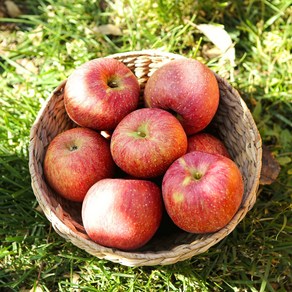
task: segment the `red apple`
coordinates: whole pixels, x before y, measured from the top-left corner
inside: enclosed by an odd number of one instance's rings
[[[198,151],[206,152],[208,153],[215,154],[219,154],[227,157],[230,158],[229,152],[228,151],[223,142],[216,137],[211,134],[207,133],[199,132],[201,133],[198,133],[188,137],[188,147],[187,152]]]
[[[74,128],[61,133],[54,138],[49,145],[45,155],[44,164],[44,174],[48,183],[54,191],[65,198],[73,201],[82,202],[89,188],[96,182],[101,179],[114,176],[115,166],[111,156],[109,141],[93,130],[86,128]]]
[[[110,144],[112,156],[115,162],[122,170],[131,175],[136,177],[145,178],[155,177],[163,174],[174,160],[186,153],[187,147],[187,137],[179,121],[170,113],[161,109],[149,108],[143,108],[132,112],[121,121],[113,132]]]
[[[138,249],[147,243],[153,236],[157,230],[160,224],[162,216],[163,208],[161,192],[160,188],[152,182],[144,180],[120,179],[105,179],[99,181],[90,188],[83,202],[82,209],[82,218],[84,227],[89,237],[94,241],[104,246],[126,250]]]
[[[217,110],[219,103],[219,87],[214,73],[205,65],[197,60],[184,58],[171,61],[158,69],[151,75],[146,84],[144,93],[145,105],[148,107],[156,107],[168,110],[178,118],[188,135],[196,133],[204,129],[210,122],[213,118]]]
[[[242,201],[244,188],[242,176],[238,167],[232,160],[222,155],[205,153],[205,152],[194,151],[186,154],[174,162],[166,172],[163,179],[162,188],[163,199],[167,212],[175,224],[182,229],[191,233],[206,233],[215,232],[222,228],[229,223],[239,208]]]
[[[91,128],[97,130],[113,130],[122,118],[138,107],[140,88],[137,78],[125,64],[115,59],[109,58],[98,58],[85,63],[78,68],[69,76],[64,89],[64,101],[66,110],[70,118],[76,123],[81,126]]]

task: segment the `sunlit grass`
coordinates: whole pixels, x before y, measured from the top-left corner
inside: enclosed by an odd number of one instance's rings
[[[267,1],[173,1],[167,0],[153,1],[139,0],[93,1],[47,1],[37,0],[21,2],[28,7],[26,14],[14,19],[0,18],[1,31],[0,36],[0,176],[0,291],[17,291],[40,288],[44,291],[288,291],[292,289],[291,267],[292,235],[291,209],[292,189],[292,126],[291,122],[292,104],[292,62],[291,58],[292,36],[291,26],[292,19],[291,0]],[[246,217],[229,236],[205,253],[174,265],[130,268],[95,258],[62,239],[52,228],[49,222],[40,211],[32,191],[28,166],[28,149],[30,128],[42,104],[56,86],[70,74],[75,67],[90,59],[118,52],[147,49],[160,49],[199,59],[210,65],[216,72],[220,72],[220,57],[206,58],[205,50],[215,46],[195,26],[202,23],[222,23],[235,45],[236,55],[233,84],[239,91],[251,110],[263,139],[282,167],[279,177],[274,184],[260,188],[256,204]],[[97,27],[109,23],[120,29],[121,35],[106,35],[99,33]],[[14,28],[8,30],[7,22],[14,24]]]

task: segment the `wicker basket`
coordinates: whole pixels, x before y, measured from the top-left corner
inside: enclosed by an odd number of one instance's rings
[[[239,210],[227,226],[215,233],[203,235],[192,234],[176,229],[169,233],[157,233],[152,240],[141,249],[133,252],[127,252],[101,246],[90,240],[86,234],[83,227],[80,213],[81,209],[81,204],[69,202],[55,194],[46,183],[43,174],[43,161],[48,144],[58,133],[75,126],[66,113],[63,102],[63,91],[66,81],[62,82],[53,92],[40,111],[31,130],[29,156],[29,167],[32,180],[32,187],[35,195],[43,211],[57,233],[78,247],[97,257],[130,266],[161,265],[171,264],[185,260],[206,251],[229,234],[245,216],[255,203],[261,169],[262,153],[261,139],[251,114],[246,105],[237,92],[224,80],[216,75],[220,89],[220,104],[215,117],[212,122],[212,126],[224,141],[233,159],[239,167],[243,176],[245,189],[243,201]],[[159,67],[171,60],[184,57],[179,55],[154,51],[138,51],[112,55],[110,56],[121,61],[129,67],[137,77],[141,86],[141,94],[150,75]]]

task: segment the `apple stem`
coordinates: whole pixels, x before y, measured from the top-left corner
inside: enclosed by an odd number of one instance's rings
[[[79,148],[75,145],[71,145],[73,146],[70,146],[69,150],[72,151],[74,151],[78,149]]]
[[[139,131],[138,130],[137,135],[143,138],[146,137],[146,133],[144,132]]]
[[[202,175],[202,174],[198,172],[194,172],[196,173],[193,173],[193,177],[196,181],[197,180],[201,179]]]
[[[117,88],[118,87],[118,83],[114,80],[108,80],[110,81],[106,84],[111,88]]]

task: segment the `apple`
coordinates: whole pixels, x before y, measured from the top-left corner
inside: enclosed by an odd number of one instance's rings
[[[93,130],[79,127],[67,130],[56,136],[50,143],[47,149],[44,160],[44,174],[48,183],[54,191],[63,197],[72,201],[82,202],[89,188],[96,182],[101,179],[113,176],[115,171],[115,165],[111,156],[110,149],[110,144],[108,140]]]
[[[187,58],[184,58],[171,61],[157,69],[149,78],[145,86],[144,95],[145,106],[161,108],[169,111],[175,115],[181,123],[186,131],[187,135],[191,135],[204,129],[210,122],[213,118],[217,110],[219,103],[219,88],[217,80],[213,72],[204,64],[196,60]]]
[[[222,141],[216,137],[211,134],[202,132],[200,132],[188,137],[188,147],[187,152],[198,151],[206,152],[209,153],[214,154],[218,154],[231,158],[229,153],[226,147]]]
[[[161,222],[163,207],[161,191],[157,185],[150,181],[134,179],[122,179],[116,178],[114,179],[104,179],[99,181],[91,187],[86,195],[82,205],[82,219],[85,230],[90,238],[97,243],[104,246],[125,250],[132,250],[140,248],[148,242],[155,234]]]
[[[186,231],[192,233],[208,233],[215,232],[227,225],[236,213],[240,206],[242,201],[244,188],[242,176],[238,167],[232,160],[224,156],[217,154],[212,154],[198,151],[194,151],[186,154],[177,160],[169,167],[164,176],[162,184],[162,194],[166,210],[170,217],[177,226]]]
[[[89,61],[77,68],[68,78],[64,89],[64,102],[66,110],[70,118],[76,123],[81,126],[103,131],[113,130],[122,118],[138,107],[140,88],[137,78],[125,64],[115,59],[109,58],[98,58]]]
[[[178,120],[171,114],[165,110],[154,108],[143,108],[134,111],[127,115],[117,126],[112,134],[110,147],[113,158],[115,162],[122,170],[131,175],[140,178],[150,178],[162,175],[174,160],[186,153],[187,147],[187,136]]]

